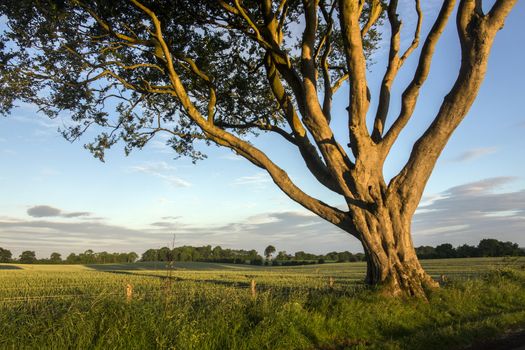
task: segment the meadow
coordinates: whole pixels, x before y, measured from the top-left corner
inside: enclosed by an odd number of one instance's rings
[[[525,258],[473,258],[423,261],[425,269],[438,280],[444,274],[447,281],[441,289],[431,293],[428,300],[388,299],[362,285],[365,263],[346,263],[285,267],[265,267],[204,263],[175,263],[170,269],[161,263],[145,263],[102,265],[32,265],[0,264],[0,349],[459,349],[479,346],[510,331],[521,330],[525,325]],[[256,294],[252,294],[251,281],[256,281]]]

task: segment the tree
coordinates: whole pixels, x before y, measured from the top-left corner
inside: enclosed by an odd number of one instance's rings
[[[61,254],[56,252],[52,252],[50,256],[50,262],[53,263],[61,263],[62,261]]]
[[[157,261],[159,260],[158,255],[158,253],[156,249],[149,249],[143,253],[141,259],[141,261],[145,261],[143,262],[150,261]]]
[[[480,256],[485,257],[490,257],[501,256],[501,246],[500,242],[496,239],[483,239],[479,242],[478,247],[478,249]]]
[[[276,248],[272,245],[270,245],[266,247],[264,251],[264,254],[267,261],[271,260],[271,258],[272,254],[276,252]]]
[[[35,263],[37,259],[36,260],[36,255],[34,251],[24,251],[20,254],[19,259],[19,261],[20,263],[29,264]]]
[[[12,254],[10,250],[0,247],[0,263],[7,263],[11,262],[12,256]]]
[[[1,85],[0,112],[7,114],[17,99],[32,104],[51,117],[67,110],[74,124],[62,131],[69,140],[76,140],[93,124],[106,128],[87,148],[103,161],[105,149],[124,141],[126,152],[142,147],[158,133],[168,133],[170,146],[180,155],[190,156],[195,160],[205,157],[194,145],[194,141],[201,140],[228,148],[268,173],[279,188],[294,201],[355,237],[363,244],[367,262],[366,283],[383,286],[384,293],[423,296],[425,288],[437,287],[437,283],[423,270],[416,256],[411,237],[411,220],[436,161],[451,135],[466,115],[477,94],[486,72],[489,54],[495,37],[517,0],[495,0],[488,12],[483,9],[482,0],[444,0],[430,32],[421,39],[422,13],[419,0],[413,2],[418,18],[409,48],[401,51],[401,19],[398,15],[398,0],[277,1],[185,0],[56,1],[4,0],[0,5],[0,13],[7,21],[7,28],[0,42]],[[436,45],[457,3],[456,25],[461,49],[461,65],[455,81],[429,126],[415,142],[407,161],[392,179],[384,179],[383,165],[396,141],[414,113],[420,90],[428,75]],[[283,169],[245,137],[251,134],[274,133],[296,149],[304,164],[319,183],[340,196],[344,209],[330,205],[306,193],[294,183]],[[379,91],[374,95],[367,82],[367,59],[380,42],[381,32],[389,35],[389,59]],[[417,52],[420,56],[412,79],[401,95],[401,111],[393,118],[390,110],[393,81],[408,57]],[[332,128],[342,119],[332,117],[332,102],[335,92],[344,84],[348,84],[346,136],[341,142],[336,139]],[[377,109],[370,112],[371,100],[378,95]]]
[[[287,255],[286,251],[279,251],[275,259],[279,261],[282,261],[289,260],[289,256]]]
[[[67,257],[66,259],[66,263],[71,264],[81,263],[80,258],[79,256],[74,253],[70,253]]]
[[[461,258],[474,257],[478,256],[479,254],[478,250],[475,246],[471,246],[467,244],[463,244],[456,249],[457,253],[457,257]]]
[[[214,259],[219,259],[223,257],[223,252],[222,247],[218,246],[217,246],[212,249],[212,255]]]
[[[452,258],[456,257],[456,251],[453,246],[449,243],[439,244],[435,249],[435,253],[437,258]]]
[[[163,247],[158,250],[158,260],[160,261],[164,261],[164,262],[173,260],[172,252],[171,252],[170,248],[166,247]]]
[[[421,246],[416,248],[416,253],[419,258],[424,259],[432,259],[436,258],[436,252],[434,247],[430,246]]]
[[[126,261],[124,262],[130,263],[134,263],[138,258],[139,257],[137,253],[135,252],[131,252],[127,253]]]
[[[496,239],[482,239],[478,245],[478,253],[480,256],[487,257],[515,256],[519,256],[523,254],[523,251],[520,249],[518,244],[510,242],[503,242]]]

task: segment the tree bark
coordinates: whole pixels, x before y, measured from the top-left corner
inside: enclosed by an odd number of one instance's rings
[[[439,286],[423,269],[417,257],[412,240],[410,227],[411,219],[411,214],[403,214],[400,201],[387,201],[371,209],[353,209],[353,220],[356,231],[360,233],[360,238],[366,256],[367,268],[365,283],[371,286],[378,287],[382,293],[391,296],[407,296],[426,297],[427,292]]]

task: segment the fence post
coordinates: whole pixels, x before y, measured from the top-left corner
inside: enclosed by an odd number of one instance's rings
[[[255,279],[252,279],[251,282],[251,293],[253,298],[257,297],[256,296],[256,283]]]
[[[329,286],[332,290],[334,286],[334,284],[335,282],[333,277],[330,276],[329,279]]]
[[[131,284],[127,284],[126,289],[126,301],[129,302],[132,300],[133,296],[133,286]]]

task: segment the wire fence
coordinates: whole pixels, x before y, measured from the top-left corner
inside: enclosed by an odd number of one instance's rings
[[[341,293],[354,292],[363,283],[349,283],[343,279],[340,280],[330,277],[321,283],[317,283],[310,285],[276,285],[263,283],[259,283],[254,279],[245,282],[216,280],[174,279],[165,284],[154,287],[139,284],[135,286],[128,284],[123,288],[120,286],[107,287],[114,290],[118,288],[122,288],[117,292],[109,292],[105,290],[95,293],[67,293],[71,289],[72,285],[59,288],[51,286],[41,286],[30,288],[29,291],[44,291],[51,288],[56,294],[14,296],[0,297],[0,304],[9,303],[52,300],[68,299],[73,298],[82,298],[86,299],[90,298],[118,296],[120,298],[124,298],[129,301],[136,298],[143,298],[161,295],[167,295],[177,287],[177,282],[190,282],[211,284],[220,287],[232,288],[240,290],[247,290],[252,297],[256,297],[257,293],[268,292],[273,294],[288,295],[297,292],[317,292],[325,290]],[[18,287],[5,287],[0,289],[0,296],[3,292],[16,290]],[[84,283],[81,287],[87,287]],[[65,293],[58,293],[63,290]]]

